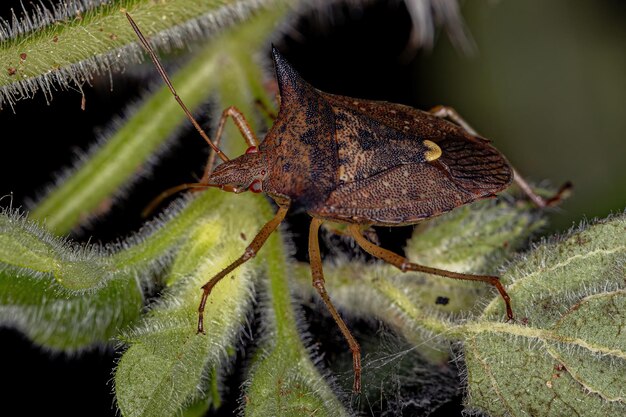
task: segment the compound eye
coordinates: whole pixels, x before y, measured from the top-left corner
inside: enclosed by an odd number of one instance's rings
[[[250,185],[248,188],[248,190],[254,193],[260,193],[263,191],[262,188],[262,183],[260,179],[255,179]]]
[[[250,146],[245,152],[246,154],[257,153],[258,151],[257,147],[255,146]]]

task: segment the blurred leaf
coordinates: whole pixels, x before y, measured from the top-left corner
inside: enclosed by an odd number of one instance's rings
[[[176,204],[161,218],[156,220],[143,231],[117,245],[105,247],[77,245],[51,235],[36,224],[15,213],[5,212],[0,215],[0,288],[0,322],[19,329],[39,345],[69,352],[99,343],[108,343],[121,330],[139,317],[143,304],[142,286],[153,286],[153,271],[162,269],[164,263],[202,222],[222,199],[223,194],[214,192],[205,194],[182,209]]]
[[[99,343],[107,343],[122,328],[138,318],[143,304],[143,297],[140,284],[131,269],[118,268],[105,253],[93,248],[72,246],[64,240],[52,236],[33,223],[14,213],[3,212],[0,217],[0,324],[18,328],[36,343],[49,348],[70,352]]]
[[[460,207],[447,214],[417,225],[415,232],[407,243],[405,250],[408,257],[415,262],[440,268],[466,272],[475,271],[488,271],[499,267],[513,254],[526,243],[533,232],[546,224],[540,212],[521,201],[513,201],[510,195],[504,194],[496,200],[482,201]]]
[[[137,39],[123,12],[125,10],[132,14],[146,36],[151,37],[158,46],[167,48],[182,47],[181,36],[188,40],[210,34],[248,18],[253,11],[263,8],[280,8],[286,1],[258,0],[171,0],[166,2],[149,0],[119,0],[108,2],[91,2],[101,4],[88,8],[79,2],[49,6],[49,10],[43,6],[35,7],[33,14],[3,25],[3,41],[0,45],[0,60],[3,64],[3,69],[0,73],[0,107],[5,101],[12,105],[14,101],[31,96],[41,88],[49,99],[57,88],[78,88],[96,75],[123,68],[125,63],[138,60],[136,47],[130,47]]]

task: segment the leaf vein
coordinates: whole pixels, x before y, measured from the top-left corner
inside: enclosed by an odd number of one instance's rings
[[[575,260],[584,259],[582,260],[598,255],[610,255],[622,251],[626,252],[626,246],[622,245],[611,249],[599,249],[582,254],[577,254],[566,259],[547,268],[533,271],[526,275],[516,278],[512,284],[508,286],[508,290],[510,291],[514,289],[518,283],[531,278],[537,275],[555,271],[568,265]]]

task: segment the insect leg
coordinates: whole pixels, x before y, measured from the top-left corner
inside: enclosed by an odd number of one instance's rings
[[[354,380],[353,389],[354,393],[359,393],[361,389],[361,356],[359,344],[352,335],[331,301],[325,288],[325,281],[324,279],[318,238],[320,225],[323,221],[317,218],[313,218],[310,226],[309,235],[309,255],[312,274],[312,282],[314,287],[317,291],[334,319],[347,342],[352,353],[353,359]]]
[[[445,119],[449,119],[460,126],[465,130],[472,136],[479,136],[477,132],[466,122],[454,108],[446,106],[438,105],[429,110],[430,113],[437,117]]]
[[[479,281],[488,283],[496,287],[504,301],[508,320],[513,320],[513,314],[510,302],[510,298],[507,292],[497,276],[465,274],[429,267],[409,262],[406,258],[392,252],[368,241],[363,235],[361,229],[361,225],[354,224],[349,226],[352,235],[358,244],[367,252],[373,256],[378,258],[395,266],[403,272],[410,271],[415,271],[427,273],[455,279],[473,281]]]
[[[548,198],[544,198],[536,194],[525,179],[521,176],[517,170],[513,167],[514,180],[522,190],[533,202],[537,206],[541,208],[548,207],[552,207],[557,205],[565,198],[569,195],[569,193],[573,186],[571,182],[567,181],[559,188],[555,194]]]
[[[219,148],[223,131],[228,117],[231,117],[249,147],[257,147],[259,142],[258,139],[241,111],[234,106],[230,106],[223,111],[219,121],[215,137],[215,145]],[[212,147],[211,152],[200,183],[207,183],[210,175],[212,173],[215,162],[216,153]]]
[[[277,228],[284,219],[290,204],[280,205],[274,217],[264,225],[241,256],[220,272],[202,286],[203,293],[198,310],[198,322],[197,333],[204,333],[204,326],[203,315],[207,299],[214,286],[223,278],[239,266],[255,256],[269,237]]]
[[[267,103],[259,99],[255,99],[255,103],[264,114],[267,118],[273,122],[277,117],[277,115],[275,111],[271,108],[269,106]]]
[[[571,183],[567,182],[561,186],[557,192],[552,196],[548,198],[544,198],[535,193],[527,182],[514,167],[513,170],[514,180],[522,190],[535,205],[542,208],[557,205],[566,195],[572,187]],[[440,105],[432,108],[429,112],[437,117],[449,119],[459,125],[470,134],[474,136],[479,136],[475,130],[466,122],[454,108]]]
[[[323,224],[325,230],[337,236],[342,237],[350,237],[352,236],[346,226],[339,223],[327,222]],[[371,241],[377,244],[380,244],[380,240],[376,232],[372,227],[367,229],[363,230],[363,234]]]

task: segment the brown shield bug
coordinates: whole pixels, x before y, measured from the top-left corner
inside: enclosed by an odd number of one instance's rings
[[[354,372],[354,392],[361,391],[360,347],[332,303],[325,286],[318,240],[319,228],[324,221],[345,223],[349,234],[366,252],[391,264],[403,271],[417,271],[455,279],[484,282],[494,286],[504,301],[508,320],[514,319],[509,296],[497,276],[464,274],[415,264],[365,238],[364,230],[372,226],[391,226],[412,225],[477,200],[492,197],[509,186],[514,178],[536,204],[543,207],[558,202],[570,185],[565,185],[555,196],[547,200],[538,197],[513,169],[501,153],[474,132],[453,109],[440,106],[427,113],[404,105],[338,96],[319,91],[305,81],[274,47],[272,52],[280,95],[280,108],[274,123],[260,144],[241,113],[234,106],[225,110],[219,122],[215,143],[206,135],[179,98],[155,54],[131,17],[126,15],[164,80],[191,121],[213,150],[201,182],[182,185],[166,191],[155,202],[184,189],[215,187],[237,193],[248,191],[267,194],[278,204],[276,216],[263,226],[242,255],[205,284],[199,307],[198,333],[204,333],[203,313],[210,291],[224,277],[257,254],[267,239],[283,221],[289,209],[305,211],[312,217],[309,233],[309,253],[313,285],[338,325],[352,352]],[[227,117],[232,117],[249,147],[246,153],[231,161],[217,148]],[[213,170],[214,155],[218,156],[224,161]]]

